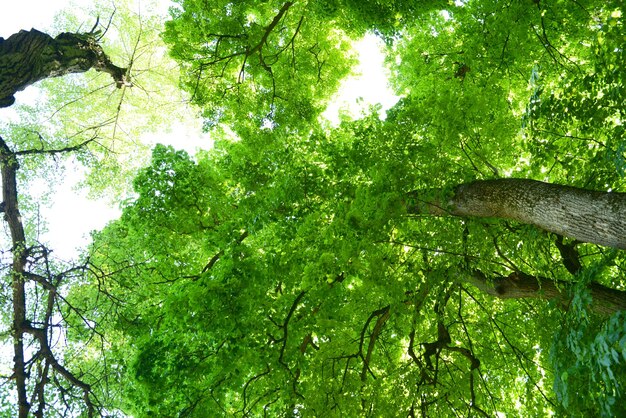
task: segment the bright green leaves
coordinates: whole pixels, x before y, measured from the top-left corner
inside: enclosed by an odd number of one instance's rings
[[[483,312],[488,299],[467,293],[453,281],[465,272],[456,268],[463,260],[463,233],[456,220],[404,220],[399,198],[403,189],[412,185],[415,177],[399,168],[408,166],[412,157],[403,150],[412,145],[390,125],[373,116],[328,132],[313,131],[308,137],[289,136],[289,146],[266,131],[237,141],[217,141],[216,149],[191,160],[187,154],[160,145],[154,149],[152,164],[141,172],[134,183],[138,197],[127,204],[123,217],[94,238],[93,259],[103,273],[111,274],[108,290],[119,297],[118,304],[112,303],[107,328],[120,332],[118,352],[107,360],[124,371],[125,401],[137,415],[171,416],[184,409],[198,417],[208,408],[218,409],[225,415],[283,414],[297,404],[302,414],[335,415],[338,408],[349,411],[411,410],[420,393],[436,399],[436,391],[428,382],[434,372],[406,355],[409,344],[421,359],[422,344],[435,341],[438,333],[432,322],[434,306],[446,305],[435,312],[447,323],[456,348],[468,347],[475,337],[492,344],[490,335],[471,336],[454,318],[461,309],[472,333],[484,326],[492,311]],[[437,360],[462,371],[459,375],[440,377],[438,382],[459,408],[469,396],[469,359],[453,350]],[[474,353],[488,365],[493,352],[476,348]],[[448,414],[449,406],[437,405],[430,410]],[[494,359],[493,368],[501,368],[506,356]],[[402,388],[406,396],[399,397],[387,387]],[[479,400],[488,399],[484,388],[476,391]],[[469,239],[486,246],[484,235]],[[484,255],[483,265],[492,267],[490,255]],[[520,332],[512,324],[506,333]],[[501,384],[504,392],[516,386]],[[506,369],[512,374],[517,365]]]
[[[207,129],[224,121],[237,131],[242,129],[277,128],[295,132],[314,120],[323,111],[339,82],[348,72],[354,61],[350,46],[351,40],[361,37],[368,31],[383,35],[390,43],[417,14],[445,6],[444,2],[429,2],[423,5],[415,5],[413,1],[397,0],[392,2],[339,0],[260,1],[232,2],[224,0],[209,3],[197,0],[181,0],[179,8],[172,9],[172,20],[166,23],[165,41],[169,44],[172,56],[181,63],[183,87],[191,94],[194,102],[202,106]]]
[[[446,178],[484,178],[508,176],[519,163],[519,155],[509,152],[510,147],[519,147],[519,110],[525,103],[526,72],[532,66],[534,51],[518,56],[520,50],[528,51],[529,39],[533,36],[527,26],[534,17],[528,5],[517,4],[506,7],[498,2],[469,2],[459,7],[449,6],[447,13],[437,12],[422,16],[392,50],[391,62],[393,81],[398,92],[406,96],[400,117],[410,124],[415,140],[424,151],[419,153],[427,177],[431,177],[434,172]]]
[[[574,177],[589,185],[592,180],[598,187],[615,186],[615,173],[620,173],[623,162],[621,119],[616,108],[623,92],[620,76],[623,36],[619,34],[620,18],[611,17],[618,8],[607,8],[592,12],[593,8],[573,7],[545,8],[539,3],[504,4],[500,2],[478,1],[448,7],[447,12],[423,15],[393,49],[392,65],[396,89],[414,102],[413,118],[424,127],[423,141],[452,153],[449,159],[467,167],[473,177],[535,176],[570,183]],[[523,115],[529,101],[533,102],[531,112]],[[463,151],[458,157],[453,154],[455,149]],[[514,148],[521,151],[513,153],[508,151]],[[614,24],[602,24],[610,19]]]
[[[615,187],[619,178],[624,174],[623,122],[619,108],[623,101],[625,82],[623,72],[617,69],[624,67],[623,34],[620,7],[616,4],[591,13],[580,10],[569,15],[568,21],[583,21],[583,25],[571,26],[572,33],[563,33],[563,26],[558,26],[564,46],[559,49],[563,52],[558,56],[561,72],[552,72],[547,65],[540,66],[538,85],[541,91],[530,113],[531,121],[526,131],[528,149],[552,176],[563,176],[570,184],[575,179],[582,184],[600,188]],[[578,42],[564,42],[576,34]]]
[[[433,10],[438,10],[447,6],[447,2],[442,1],[417,2],[409,0],[378,1],[340,0],[316,0],[309,2],[309,8],[323,19],[332,21],[338,26],[345,30],[353,36],[363,36],[366,31],[372,31],[390,42],[401,33],[403,29],[421,14]]]
[[[175,151],[158,144],[153,151],[152,166],[141,171],[134,181],[135,190],[140,196],[137,204],[143,209],[139,215],[166,228],[177,229],[178,233],[190,233],[195,230],[212,227],[220,221],[220,207],[213,204],[212,195],[203,192],[205,185],[213,180],[210,171],[199,171],[195,165],[184,151]]]
[[[206,124],[211,127],[224,120],[235,127],[249,125],[253,128],[282,126],[293,130],[304,121],[311,122],[324,108],[324,101],[334,92],[340,79],[346,74],[351,63],[348,40],[342,32],[311,14],[306,1],[234,2],[223,1],[210,3],[192,0],[185,0],[173,13],[173,20],[167,23],[164,38],[171,47],[171,54],[183,66],[183,84],[195,102],[203,106]]]
[[[534,2],[471,1],[445,5],[447,12],[414,9],[410,3],[387,3],[340,1],[311,2],[183,2],[165,36],[184,69],[184,84],[204,108],[208,126],[214,124],[215,148],[194,157],[161,145],[154,149],[151,165],[141,171],[134,182],[136,197],[126,203],[123,217],[93,237],[94,284],[116,296],[101,308],[103,328],[113,331],[116,350],[109,360],[122,370],[125,406],[139,416],[205,415],[208,410],[224,416],[288,415],[317,416],[383,415],[389,413],[452,416],[460,413],[544,416],[558,410],[558,403],[598,412],[616,391],[623,368],[623,332],[619,320],[611,320],[596,340],[566,328],[558,335],[552,360],[557,369],[557,397],[549,391],[553,378],[547,353],[555,331],[563,322],[556,303],[530,299],[501,301],[474,284],[480,274],[484,285],[519,278],[522,273],[538,279],[581,280],[567,271],[553,237],[530,226],[494,220],[458,219],[407,214],[403,203],[410,191],[420,200],[448,194],[459,183],[477,178],[534,176],[564,183],[585,182],[598,158],[597,149],[574,144],[567,135],[543,135],[549,129],[583,129],[582,114],[590,118],[588,129],[595,131],[615,110],[622,75],[611,76],[601,62],[620,63],[621,55],[611,56],[621,25],[616,7],[588,13],[572,2],[544,10]],[[347,67],[344,33],[356,33],[381,21],[379,32],[397,36],[393,59],[394,83],[404,97],[383,121],[376,112],[333,128],[320,128],[314,116]],[[596,280],[617,286],[625,266],[623,254],[602,252],[595,246],[560,243],[578,251],[580,263],[604,266]],[[593,53],[580,47],[580,41],[602,31],[601,49]],[[594,92],[592,111],[573,99],[584,97],[586,90]],[[582,402],[573,404],[570,393],[584,393],[593,392]],[[583,380],[585,368],[593,368],[597,381]],[[600,17],[614,22],[598,28],[589,23]],[[345,20],[360,13],[368,17],[349,26]],[[598,168],[610,179],[608,158]],[[403,25],[416,12],[415,25]],[[316,59],[326,60],[320,74]],[[83,304],[97,293],[84,293]]]
[[[605,417],[624,415],[623,399],[626,371],[626,329],[623,312],[619,312],[610,317],[604,324],[590,319],[583,305],[590,302],[588,295],[578,292],[574,297],[574,301],[583,300],[582,306],[572,305],[576,308],[568,314],[566,325],[555,334],[550,356],[555,368],[554,390],[563,408],[568,410],[593,411]],[[602,385],[601,391],[596,387],[598,383]],[[587,396],[579,396],[584,392]]]
[[[160,146],[154,149],[152,165],[141,172],[135,182],[137,198],[128,204],[122,218],[96,237],[93,257],[102,272],[115,269],[120,259],[129,260],[128,270],[117,271],[111,290],[123,300],[109,326],[126,330],[124,337],[136,342],[119,353],[135,359],[124,367],[132,393],[127,401],[138,406],[137,413],[170,415],[181,408],[208,403],[232,415],[243,410],[255,415],[264,405],[280,414],[303,395],[309,400],[300,407],[304,410],[332,411],[325,394],[339,397],[342,391],[359,394],[362,370],[355,338],[361,339],[366,352],[374,323],[361,338],[350,323],[355,315],[361,328],[373,307],[381,308],[404,297],[411,285],[389,291],[384,283],[389,261],[397,259],[393,252],[368,242],[344,220],[355,189],[367,181],[361,166],[338,156],[354,153],[349,137],[339,130],[336,137],[316,133],[307,138],[294,138],[290,147],[263,134],[237,142],[218,142],[216,150],[191,161],[185,153]],[[320,375],[329,360],[336,364],[335,380],[326,392],[320,392],[323,380]],[[378,348],[371,356],[373,374],[385,376],[383,350]],[[401,340],[388,329],[379,330],[380,338],[392,338],[388,350],[399,351]],[[355,364],[360,370],[350,374],[344,386],[340,381],[343,366]],[[358,408],[357,398],[345,408]],[[373,237],[379,227],[370,227]]]

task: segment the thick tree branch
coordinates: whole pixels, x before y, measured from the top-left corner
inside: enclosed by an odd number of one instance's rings
[[[62,76],[71,73],[85,72],[92,69],[110,74],[114,80],[118,88],[131,85],[127,69],[114,65],[97,42],[95,34],[61,33],[55,38],[34,29],[28,31],[22,30],[6,39],[0,38],[0,107],[8,107],[15,102],[14,94],[24,89],[30,85],[45,78]]]
[[[561,255],[563,264],[566,268],[572,275],[576,275],[582,268],[580,257],[576,248],[577,242],[575,241],[568,244],[563,242],[563,237],[558,234],[555,243],[555,244]]]
[[[505,179],[476,181],[455,187],[451,196],[447,196],[442,190],[414,191],[407,194],[404,201],[405,208],[408,214],[445,215],[483,217],[493,217],[512,220],[536,226],[544,230],[584,242],[588,242],[622,249],[626,249],[626,193],[601,192],[525,179],[512,179]]]
[[[565,307],[569,302],[570,298],[564,290],[572,284],[570,282],[556,281],[552,279],[532,276],[519,272],[515,272],[506,277],[489,278],[481,271],[475,270],[471,276],[467,278],[468,282],[487,294],[503,299],[535,298],[549,300],[556,300]],[[591,310],[601,315],[610,315],[621,310],[626,310],[626,292],[609,288],[597,283],[590,283],[589,288],[592,298]]]

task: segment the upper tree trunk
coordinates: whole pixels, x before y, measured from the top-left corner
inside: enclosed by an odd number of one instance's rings
[[[40,80],[50,77],[56,77],[71,73],[84,72],[92,68],[111,74],[118,87],[129,84],[127,69],[118,67],[111,62],[97,42],[94,34],[85,34],[63,33],[54,38],[33,28],[30,32],[24,30],[12,35],[7,39],[0,38],[0,107],[7,107],[13,104],[15,93]]]
[[[422,214],[489,217],[503,218],[534,225],[547,231],[580,240],[626,250],[626,193],[601,192],[525,179],[500,179],[479,181],[460,185],[455,188],[453,196],[446,201],[442,198],[425,201],[420,198],[420,191],[410,193],[406,203],[407,213]]]

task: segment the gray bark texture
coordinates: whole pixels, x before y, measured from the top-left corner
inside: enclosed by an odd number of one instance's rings
[[[92,68],[110,74],[118,87],[131,84],[126,69],[116,66],[110,60],[97,42],[95,34],[89,33],[82,34],[70,33],[61,33],[55,38],[34,29],[28,31],[23,30],[5,39],[0,37],[0,107],[9,107],[15,102],[14,94],[32,84],[45,78],[61,76],[71,73],[84,72]]]
[[[524,179],[498,179],[478,181],[457,186],[451,197],[436,196],[432,199],[420,199],[419,191],[410,193],[405,201],[407,213],[422,214],[486,217],[501,218],[534,225],[544,230],[575,239],[582,242],[588,242],[626,250],[626,193],[602,192]]]

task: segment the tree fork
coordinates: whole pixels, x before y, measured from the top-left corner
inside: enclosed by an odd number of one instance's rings
[[[30,31],[22,30],[6,39],[0,37],[0,108],[10,106],[15,102],[14,94],[24,89],[30,85],[45,78],[62,76],[71,73],[85,72],[92,68],[98,71],[106,72],[112,76],[118,88],[131,85],[127,69],[114,65],[98,44],[94,33],[61,33],[56,38],[32,28]]]
[[[423,198],[424,193],[418,190],[409,193],[404,200],[405,208],[408,214],[427,214],[439,216],[451,215],[456,216],[495,217],[534,225],[544,230],[581,241],[622,249],[626,249],[626,193],[604,192],[542,182],[534,180],[510,178],[512,179],[483,180],[459,185],[454,188],[452,196],[448,197],[440,190],[436,190],[432,198]]]

